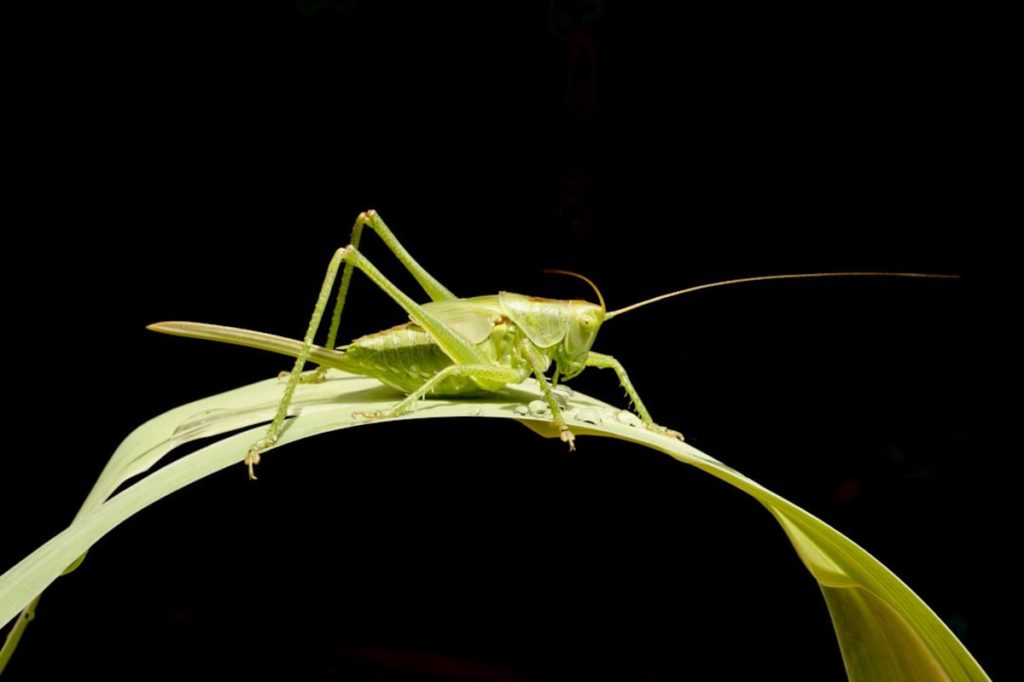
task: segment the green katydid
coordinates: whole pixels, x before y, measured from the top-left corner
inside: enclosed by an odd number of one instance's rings
[[[169,334],[237,344],[285,354],[296,358],[278,408],[266,434],[250,447],[244,459],[252,479],[262,452],[274,445],[282,431],[298,383],[321,380],[329,367],[375,378],[407,395],[379,417],[399,416],[427,396],[464,397],[492,393],[534,375],[539,384],[561,439],[573,451],[574,438],[551,387],[574,377],[588,367],[613,369],[646,429],[681,438],[678,433],[655,423],[618,359],[590,350],[600,326],[611,318],[661,300],[709,288],[756,281],[845,276],[879,276],[948,278],[956,276],[893,272],[837,272],[767,275],[713,282],[667,293],[609,312],[598,288],[585,277],[564,271],[551,271],[580,277],[593,287],[599,302],[545,299],[507,292],[461,299],[436,280],[407,252],[376,212],[367,210],[356,218],[349,245],[337,250],[330,261],[304,340],[300,341],[243,329],[191,322],[167,322],[150,325],[148,329]],[[344,346],[335,347],[341,317],[354,268],[358,268],[405,310],[411,321],[383,331],[363,336]],[[417,281],[432,301],[420,305],[398,288],[357,250],[365,227],[372,228]],[[340,268],[342,276],[325,346],[313,345]],[[311,360],[320,366],[312,375],[303,375],[304,366]]]

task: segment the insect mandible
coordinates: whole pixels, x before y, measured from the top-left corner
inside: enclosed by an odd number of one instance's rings
[[[591,349],[601,325],[611,318],[658,301],[712,287],[767,280],[854,276],[953,278],[957,276],[894,272],[838,272],[765,275],[708,283],[670,292],[609,312],[599,290],[589,279],[563,270],[550,271],[580,277],[594,289],[599,302],[548,299],[507,292],[461,299],[441,284],[410,255],[375,211],[369,210],[357,216],[349,244],[333,253],[305,337],[300,341],[243,329],[194,322],[163,322],[148,326],[151,331],[236,344],[285,354],[296,358],[277,411],[265,435],[250,447],[244,459],[252,480],[262,452],[275,444],[281,433],[298,383],[322,380],[329,367],[376,379],[405,393],[406,397],[376,417],[395,417],[411,409],[424,397],[468,397],[489,394],[533,376],[537,380],[562,441],[575,450],[573,433],[567,424],[551,387],[573,378],[589,366],[613,370],[646,429],[681,439],[681,434],[655,423],[618,359]],[[354,268],[363,272],[409,314],[409,322],[355,339],[349,344],[336,347],[336,337]],[[373,230],[422,287],[431,302],[419,304],[398,288],[358,251],[364,228]],[[340,269],[342,274],[325,346],[313,344]],[[314,373],[303,375],[306,362],[311,360],[320,366]]]

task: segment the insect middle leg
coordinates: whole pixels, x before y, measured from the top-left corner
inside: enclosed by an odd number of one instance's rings
[[[521,383],[533,372],[548,403],[561,440],[569,445],[570,450],[575,450],[574,436],[567,426],[539,361],[536,357],[536,352],[528,340],[523,339],[521,350],[527,358],[530,367],[511,368],[498,365],[453,365],[445,368],[429,379],[421,386],[396,405],[377,416],[388,417],[400,415],[413,407],[415,403],[437,389],[446,380],[461,376],[498,383],[502,385]]]
[[[571,452],[575,450],[574,440],[575,436],[568,427],[565,421],[545,373],[545,366],[537,350],[528,338],[522,338],[519,347],[520,352],[529,364],[548,404],[551,411],[554,423],[559,432],[559,438],[568,445]]]
[[[529,371],[524,368],[509,368],[498,365],[452,365],[443,369],[429,379],[416,390],[409,394],[401,401],[378,416],[387,417],[397,416],[411,409],[418,401],[438,389],[441,384],[446,380],[462,376],[497,383],[503,385],[519,383],[529,376]]]

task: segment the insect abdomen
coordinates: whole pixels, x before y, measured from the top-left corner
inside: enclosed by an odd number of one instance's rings
[[[406,393],[414,391],[438,372],[453,364],[450,358],[442,352],[429,335],[415,324],[407,323],[383,331],[367,335],[356,339],[342,349],[349,360],[358,365],[365,374]]]
[[[401,391],[409,393],[419,388],[439,372],[452,365],[452,361],[423,329],[414,323],[408,323],[358,338],[340,349],[345,352],[346,364],[356,365],[359,371]],[[512,345],[515,335],[509,325],[499,324],[480,345],[491,361],[506,366],[511,363]],[[489,393],[468,377],[454,376],[441,382],[431,394],[438,396],[473,396]]]

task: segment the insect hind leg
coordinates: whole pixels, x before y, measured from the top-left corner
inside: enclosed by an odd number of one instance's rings
[[[308,328],[287,383],[284,393],[267,433],[249,449],[244,461],[249,468],[250,478],[255,479],[254,466],[260,462],[260,453],[275,444],[282,432],[288,409],[302,376],[302,371],[311,351],[315,335],[321,321],[340,267],[344,263],[361,270],[409,315],[413,321],[424,329],[443,352],[457,365],[487,367],[494,372],[500,370],[500,366],[492,366],[485,353],[427,311],[391,282],[352,245],[337,250],[330,261]],[[504,375],[496,375],[495,386],[503,385]]]
[[[288,382],[272,421],[265,435],[250,447],[243,461],[248,467],[250,481],[256,479],[254,468],[260,461],[262,452],[275,444],[283,428],[287,413],[296,389],[302,378],[302,371],[309,357],[315,336],[328,303],[339,268],[344,261],[348,248],[337,250],[329,264],[303,342],[292,369],[288,376]]]
[[[364,226],[373,230],[405,268],[410,272],[432,301],[452,299],[457,298],[413,258],[393,233],[376,211],[371,209],[363,212],[358,215],[352,228],[349,245],[354,248],[359,249]],[[354,268],[349,262],[345,262],[325,345],[329,349],[335,348],[341,315],[346,301]],[[314,381],[322,381],[327,368],[321,367],[307,380]]]

